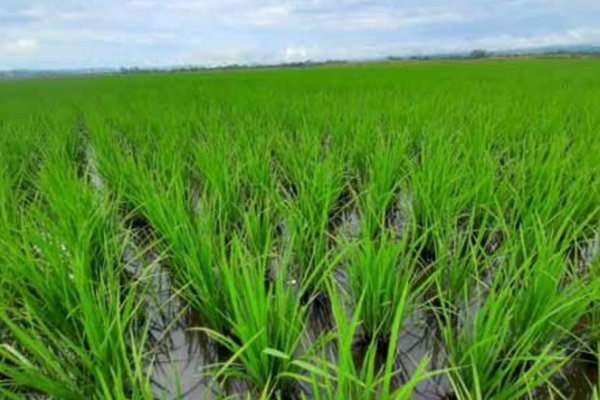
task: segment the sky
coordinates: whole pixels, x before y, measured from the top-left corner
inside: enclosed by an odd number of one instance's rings
[[[57,69],[171,66],[193,65],[212,66],[232,64],[264,64],[310,60],[345,59],[349,60],[462,51],[478,48],[497,50],[528,48],[556,45],[600,44],[600,0],[282,0],[278,1],[264,0],[0,0],[0,70],[17,69]]]

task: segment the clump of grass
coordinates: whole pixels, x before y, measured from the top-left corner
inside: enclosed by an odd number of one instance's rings
[[[313,357],[307,362],[300,365],[309,375],[303,379],[312,385],[311,397],[317,399],[370,399],[375,397],[383,399],[410,399],[418,382],[428,376],[425,370],[428,360],[422,359],[411,377],[402,377],[396,366],[397,350],[396,340],[392,339],[383,353],[384,363],[377,362],[381,357],[381,350],[376,338],[370,340],[361,361],[357,363],[355,341],[360,336],[362,308],[368,292],[364,291],[353,311],[347,310],[347,301],[335,282],[328,285],[328,293],[332,301],[332,312],[335,322],[335,329],[331,336],[334,346],[333,352],[327,349]],[[393,339],[398,337],[408,305],[408,285],[401,289],[401,296],[393,311],[389,334]],[[398,381],[404,381],[399,386]]]
[[[268,272],[268,257],[253,257],[251,253],[242,246],[240,240],[234,240],[230,259],[222,261],[221,270],[228,303],[228,313],[224,316],[230,325],[231,333],[227,336],[215,331],[207,330],[208,334],[229,350],[232,356],[224,365],[217,365],[216,378],[222,380],[240,379],[250,384],[256,396],[262,395],[271,398],[298,398],[302,389],[293,377],[305,356],[303,352],[310,352],[310,348],[302,349],[302,340],[305,335],[305,325],[308,305],[301,303],[301,292],[305,289],[289,281],[286,271],[290,266],[289,255],[281,260],[277,274],[269,283],[265,285],[265,277]]]
[[[419,249],[419,241],[409,241],[407,234],[399,241],[385,233],[376,241],[367,237],[362,240],[357,244],[351,244],[347,252],[347,265],[345,269],[349,284],[349,294],[355,303],[362,301],[359,314],[363,333],[363,340],[369,343],[376,342],[380,344],[380,350],[386,353],[388,344],[395,339],[391,336],[392,325],[395,312],[405,300],[406,291],[410,293],[409,299],[416,301],[419,293],[418,286],[423,287],[424,280],[417,284],[417,268]]]
[[[9,398],[16,398],[20,391],[32,391],[66,399],[93,398],[152,398],[152,387],[143,365],[146,330],[140,314],[140,299],[134,281],[123,287],[123,271],[120,262],[121,253],[124,249],[113,207],[107,198],[98,198],[95,192],[79,179],[74,165],[64,160],[65,156],[58,147],[51,150],[38,178],[37,189],[44,195],[26,209],[17,226],[19,237],[6,246],[15,246],[5,260],[10,268],[8,289],[13,295],[13,301],[8,307],[0,309],[0,318],[8,330],[10,339],[0,347],[0,374],[7,377],[1,391]]]
[[[566,363],[571,355],[563,340],[569,338],[576,325],[587,312],[589,303],[596,297],[597,283],[584,287],[579,279],[573,278],[567,284],[564,278],[567,271],[564,258],[553,250],[553,244],[540,228],[536,228],[537,246],[523,262],[517,247],[497,272],[488,295],[480,306],[459,310],[461,317],[456,326],[449,307],[444,312],[442,333],[449,352],[451,365],[455,369],[449,374],[458,398],[489,398],[508,399],[525,395],[544,383]]]
[[[286,216],[284,221],[288,236],[292,238],[295,266],[296,271],[292,271],[299,281],[305,281],[311,276],[322,272],[316,269],[323,265],[322,260],[328,256],[330,244],[330,234],[327,229],[329,225],[331,215],[343,186],[341,164],[333,155],[328,155],[322,160],[320,142],[308,133],[303,140],[307,142],[305,154],[289,149],[278,161],[283,164],[284,193],[279,202],[280,214]],[[316,293],[320,291],[320,287],[315,286],[309,292]]]
[[[182,288],[181,295],[185,298],[207,326],[224,332],[228,325],[221,314],[226,304],[221,278],[216,267],[222,255],[226,250],[226,235],[217,227],[223,216],[223,202],[218,195],[206,195],[204,191],[200,196],[201,206],[192,204],[185,174],[187,169],[180,159],[165,158],[157,160],[156,171],[152,171],[144,160],[136,161],[124,154],[115,142],[103,145],[107,149],[100,153],[100,170],[108,179],[114,190],[122,190],[127,201],[135,207],[133,212],[141,214],[157,237],[165,254],[165,263],[170,266],[170,270],[178,287]]]

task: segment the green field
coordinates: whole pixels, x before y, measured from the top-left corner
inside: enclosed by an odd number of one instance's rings
[[[0,82],[0,399],[445,399],[450,400],[599,399],[598,359],[600,340],[600,59],[531,59],[398,63],[171,74],[146,74]]]

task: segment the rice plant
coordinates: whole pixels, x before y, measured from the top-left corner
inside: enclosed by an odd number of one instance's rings
[[[598,398],[599,285],[600,239],[600,84],[597,58],[464,61],[389,62],[323,67],[43,79],[0,82],[0,397],[80,399],[229,398],[383,399],[436,398],[473,400],[586,396]],[[168,321],[156,325],[157,313],[168,304],[175,308]],[[158,377],[168,367],[175,369],[175,383]],[[166,393],[165,387],[197,387],[198,391]],[[156,267],[168,283],[166,289],[156,283]],[[570,384],[572,375],[583,376],[577,389]],[[200,350],[192,347],[198,341],[208,341]]]

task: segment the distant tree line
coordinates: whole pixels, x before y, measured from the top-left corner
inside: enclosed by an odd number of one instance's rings
[[[261,64],[231,64],[220,66],[209,67],[207,66],[187,66],[164,68],[129,67],[119,68],[119,72],[123,74],[150,73],[173,72],[188,72],[230,70],[257,69],[255,68],[265,69],[288,68],[301,68],[318,66],[323,65],[338,65],[350,63],[349,61],[343,60],[337,60],[315,61],[307,60],[305,61],[265,65]]]

